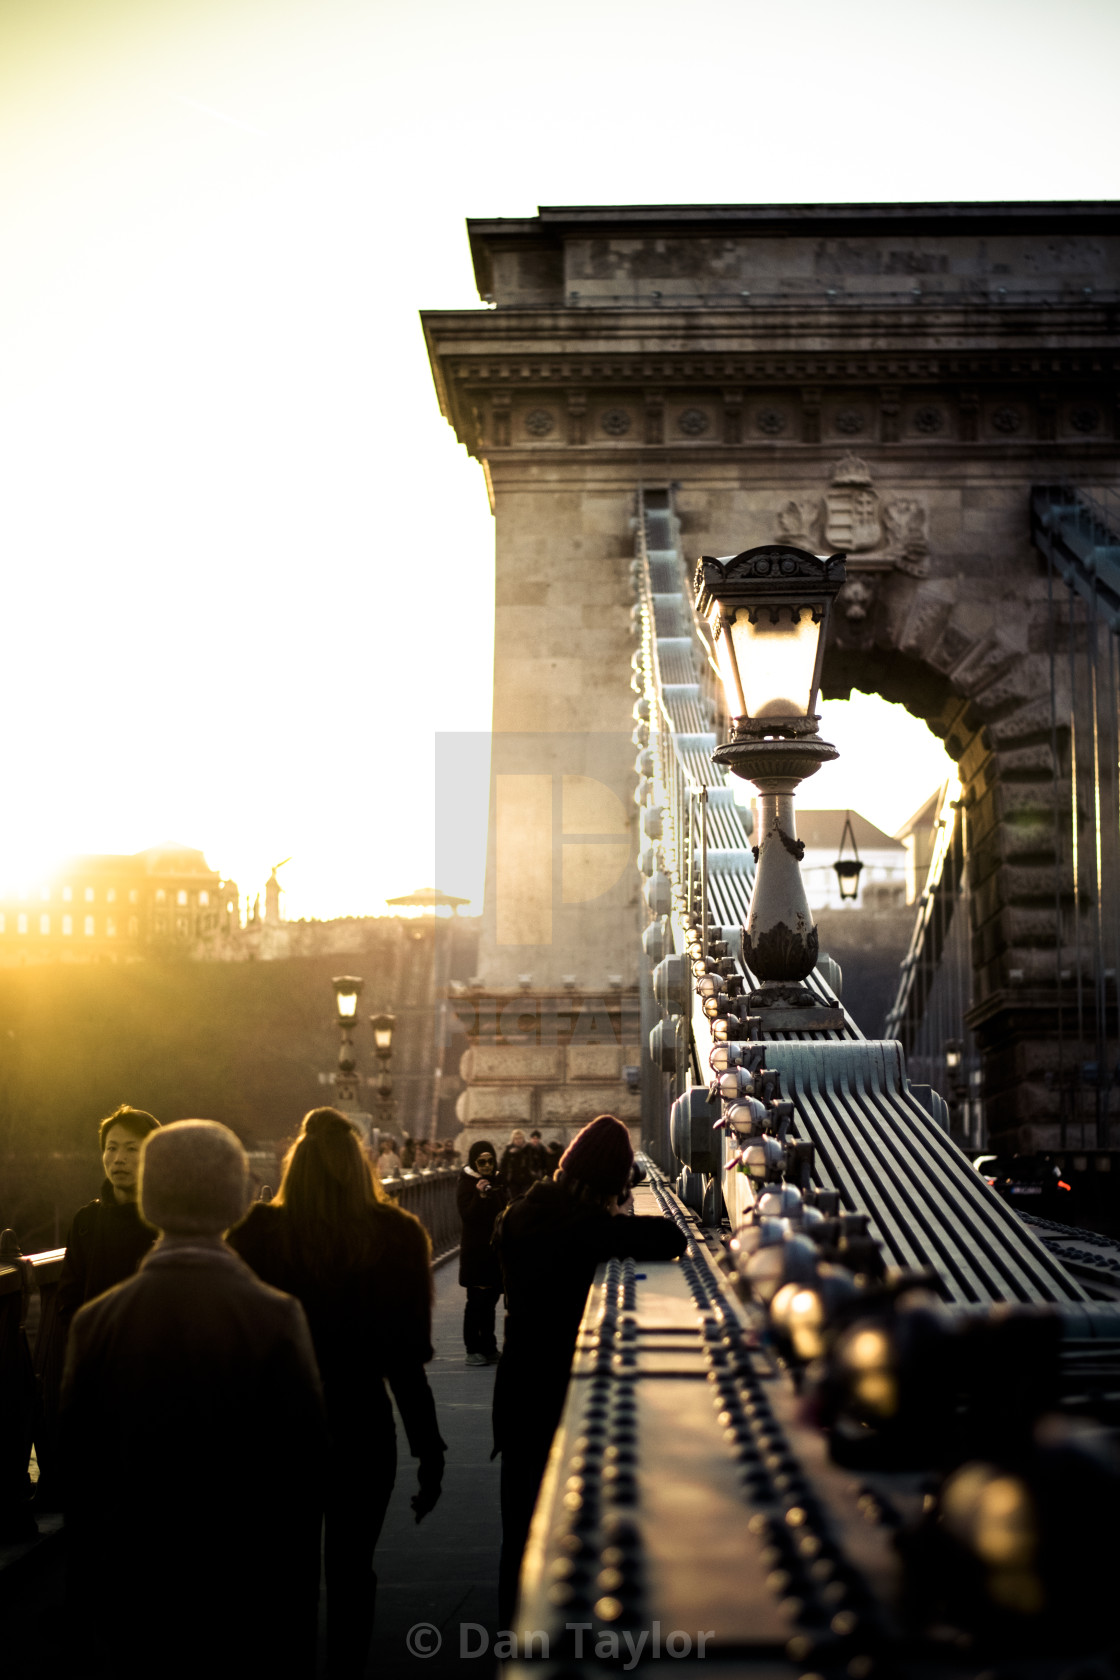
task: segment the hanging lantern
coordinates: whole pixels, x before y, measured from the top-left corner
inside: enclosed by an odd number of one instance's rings
[[[836,874],[839,888],[839,895],[842,901],[854,901],[858,898],[860,874],[864,866],[858,856],[858,851],[851,819],[851,812],[847,810],[839,850],[839,856],[832,866]],[[845,846],[850,842],[852,857],[845,857]]]

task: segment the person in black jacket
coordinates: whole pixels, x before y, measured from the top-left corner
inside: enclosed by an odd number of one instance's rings
[[[507,1309],[505,1341],[496,1376],[493,1409],[495,1451],[501,1453],[502,1546],[499,1581],[499,1624],[506,1629],[512,1625],[522,1554],[551,1443],[563,1409],[579,1325],[597,1267],[614,1256],[657,1261],[679,1258],[688,1243],[684,1232],[667,1217],[632,1217],[633,1152],[627,1128],[614,1116],[599,1115],[577,1135],[562,1156],[555,1179],[540,1181],[503,1213],[494,1237],[501,1264]]]
[[[221,1233],[243,1215],[249,1194],[245,1152],[232,1132],[210,1121],[186,1120],[157,1130],[145,1142],[141,1170],[142,1213],[164,1234],[136,1274],[78,1310],[70,1329],[60,1417],[73,1652],[65,1672],[143,1680],[235,1680],[262,1673],[274,1680],[313,1680],[327,1426],[308,1325],[299,1303],[260,1282],[223,1242]]]
[[[327,1673],[333,1678],[363,1676],[374,1619],[376,1578],[371,1565],[395,1479],[396,1449],[392,1409],[385,1383],[391,1386],[418,1469],[418,1490],[411,1502],[419,1522],[440,1497],[445,1451],[424,1366],[432,1356],[430,1241],[419,1220],[387,1199],[348,1119],[335,1109],[310,1111],[286,1158],[280,1191],[271,1205],[256,1203],[228,1240],[261,1279],[298,1297],[306,1312],[323,1382],[330,1439],[324,1549],[327,1602]]]
[[[502,1155],[499,1170],[511,1201],[525,1194],[540,1174],[534,1171],[535,1161],[523,1130],[519,1128],[513,1131],[508,1144]]]
[[[477,1140],[469,1146],[467,1166],[461,1171],[457,1185],[457,1203],[461,1224],[459,1283],[466,1288],[463,1329],[467,1365],[478,1366],[497,1363],[498,1351],[495,1330],[495,1312],[501,1289],[501,1268],[491,1241],[495,1222],[508,1202],[508,1193],[498,1172],[495,1147],[488,1140]]]
[[[145,1138],[159,1128],[159,1122],[148,1113],[123,1104],[99,1124],[98,1141],[106,1177],[97,1198],[80,1209],[72,1220],[56,1296],[56,1310],[62,1323],[67,1326],[79,1307],[133,1274],[155,1241],[156,1232],[140,1219],[138,1207],[138,1179],[141,1149]]]

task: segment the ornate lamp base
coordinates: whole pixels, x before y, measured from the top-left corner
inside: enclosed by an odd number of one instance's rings
[[[799,1025],[809,1026],[800,1010],[818,1002],[805,988],[795,985],[811,974],[819,955],[818,935],[810,913],[799,867],[805,847],[796,837],[793,796],[799,783],[838,755],[836,747],[814,735],[762,739],[741,734],[715,751],[714,760],[755,786],[759,794],[759,837],[754,853],[758,865],[744,939],[744,956],[748,966],[763,984],[756,997],[763,1009],[762,995],[794,988],[808,1003],[775,996],[769,1006],[798,1012]]]

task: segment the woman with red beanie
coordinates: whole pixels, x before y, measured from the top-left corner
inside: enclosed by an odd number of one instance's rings
[[[555,1177],[538,1182],[504,1212],[496,1227],[495,1244],[501,1262],[507,1309],[504,1345],[496,1376],[493,1410],[495,1451],[502,1454],[501,1493],[503,1536],[499,1581],[499,1620],[501,1628],[511,1627],[522,1554],[551,1443],[562,1412],[579,1325],[596,1268],[609,1258],[678,1259],[686,1247],[686,1234],[668,1217],[632,1217],[633,1152],[627,1128],[613,1115],[599,1115],[577,1135],[562,1156]]]

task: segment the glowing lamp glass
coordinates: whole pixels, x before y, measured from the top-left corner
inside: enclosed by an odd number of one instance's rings
[[[838,859],[832,866],[836,874],[839,888],[839,895],[842,900],[853,901],[858,897],[860,874],[864,865],[857,859]]]
[[[379,1054],[387,1054],[391,1051],[393,1035],[395,1024],[395,1017],[390,1014],[381,1013],[370,1017],[370,1024],[373,1029],[375,1049]]]
[[[783,604],[749,609],[741,607],[736,610],[730,625],[730,641],[742,696],[742,710],[738,713],[753,719],[803,717],[810,716],[815,695],[818,651],[824,616],[807,607]],[[726,641],[727,631],[719,640]]]
[[[340,1021],[353,1021],[356,1016],[359,997],[365,982],[359,977],[335,977],[332,981],[335,991],[338,1016]]]

